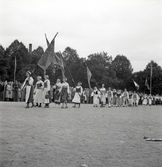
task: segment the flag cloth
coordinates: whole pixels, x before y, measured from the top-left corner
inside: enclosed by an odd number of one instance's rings
[[[61,54],[57,55],[54,51],[55,40],[56,36],[58,33],[54,36],[52,43],[50,53],[51,51],[52,60],[52,64],[55,65],[59,66],[62,72],[62,77],[65,78],[64,63],[63,59]],[[45,33],[46,42],[48,47],[49,47],[49,42]]]
[[[43,69],[44,71],[50,66],[53,61],[53,53],[54,55],[53,51],[54,39],[53,39],[48,47],[45,52],[40,59],[37,64],[37,65]]]
[[[146,86],[149,91],[150,89],[147,78],[146,78],[145,82],[145,86]]]
[[[16,79],[16,74],[17,62],[16,56],[15,55],[15,60],[14,73],[14,84]]]
[[[139,85],[133,80],[133,82],[136,88],[139,89]]]
[[[46,35],[45,33],[46,44],[47,42],[47,48],[50,44],[48,40]]]
[[[87,76],[89,88],[91,89],[90,81],[91,79],[92,74],[87,65]]]

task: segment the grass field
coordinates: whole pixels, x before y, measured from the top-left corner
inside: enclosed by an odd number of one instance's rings
[[[54,108],[54,104],[50,104],[50,108],[33,108],[25,109],[25,103],[21,102],[0,102],[0,167],[79,167],[86,163],[90,167],[162,167],[162,142],[147,141],[142,137],[147,136],[153,138],[162,138],[162,106],[148,106],[112,108],[95,108],[89,104],[85,104],[81,105],[81,108],[72,108],[72,104],[69,104],[69,108],[67,109]]]

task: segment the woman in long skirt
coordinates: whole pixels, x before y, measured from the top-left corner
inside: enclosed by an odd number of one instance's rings
[[[74,107],[75,108],[76,106],[77,104],[79,109],[81,101],[82,92],[83,94],[83,89],[81,85],[83,84],[80,82],[79,81],[75,89],[75,93],[74,97],[72,101],[74,104],[73,108]]]
[[[61,87],[62,85],[60,79],[57,79],[56,83],[53,87],[53,102],[56,104],[60,105],[60,97]]]
[[[34,81],[32,77],[31,76],[31,72],[29,71],[27,71],[26,74],[27,77],[22,85],[21,89],[22,91],[25,87],[26,90],[25,101],[27,104],[28,105],[24,108],[29,108],[29,104],[31,103],[32,104],[31,108],[32,107],[34,106],[33,101],[33,90],[34,92],[33,83]]]
[[[100,88],[101,97],[100,95],[101,106],[99,107],[105,107],[106,103],[106,90],[104,86],[104,84],[102,84],[102,88]]]
[[[100,95],[100,91],[96,88],[98,87],[94,87],[94,89],[92,93],[91,94],[92,98],[93,96],[93,105],[94,107],[98,107],[99,103]]]
[[[43,97],[43,101],[45,105],[45,108],[49,108],[50,98],[50,83],[49,76],[47,75],[45,75],[44,86]]]
[[[66,81],[68,80],[65,78],[63,78],[63,82],[61,87],[60,100],[62,104],[61,108],[64,108],[64,104],[66,109],[67,108],[68,108],[67,104],[69,93],[69,85]]]
[[[109,109],[112,105],[113,99],[113,93],[110,87],[109,87],[107,92],[108,104]]]
[[[36,105],[36,106],[41,107],[41,105],[43,101],[42,95],[44,86],[44,84],[42,80],[42,77],[40,76],[38,76],[37,79],[38,80],[35,87],[34,92],[35,93],[34,102]]]

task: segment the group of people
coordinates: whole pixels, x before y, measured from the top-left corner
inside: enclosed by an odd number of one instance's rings
[[[123,107],[143,105],[162,105],[162,96],[157,95],[155,96],[139,93],[135,91],[133,92],[125,90],[124,91],[120,90],[112,89],[110,87],[106,89],[104,84],[99,88],[95,87],[92,89],[87,88],[83,89],[81,82],[78,82],[76,87],[70,87],[68,83],[66,78],[63,78],[63,80],[57,79],[56,83],[52,87],[50,83],[49,76],[47,75],[44,76],[44,82],[41,76],[37,76],[37,80],[35,84],[30,71],[26,71],[26,78],[23,84],[17,83],[19,82],[14,83],[8,82],[10,83],[4,83],[0,82],[0,98],[5,95],[4,100],[8,101],[10,98],[14,99],[21,99],[23,102],[25,98],[26,105],[27,103],[26,108],[32,107],[42,107],[43,103],[45,108],[49,108],[49,103],[54,102],[56,106],[61,106],[61,108],[68,108],[68,102],[72,102],[74,104],[73,107],[80,107],[81,103],[88,103],[93,104],[94,107],[105,107],[107,103],[109,107]]]
[[[25,89],[26,94],[25,96],[26,108],[29,108],[31,103],[31,107],[42,107],[42,104],[46,105],[43,107],[48,108],[51,101],[51,96],[50,87],[51,89],[49,77],[50,76],[46,75],[44,77],[44,81],[42,81],[42,77],[41,76],[37,76],[37,81],[34,88],[33,82],[34,84],[34,79],[32,78],[31,73],[32,72],[28,71],[26,73],[26,78],[24,82],[21,87],[21,90]],[[56,85],[55,83],[55,90],[56,88],[55,95],[55,103],[58,104],[62,103],[61,109],[62,108],[67,108],[67,102],[69,91],[69,85],[66,81],[66,77],[65,79],[64,77],[63,82],[62,84],[58,78]]]

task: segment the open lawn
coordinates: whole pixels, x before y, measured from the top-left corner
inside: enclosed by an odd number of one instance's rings
[[[148,106],[112,108],[95,108],[89,104],[82,104],[80,108],[72,108],[72,104],[69,104],[69,108],[67,109],[54,108],[54,104],[50,104],[50,108],[33,108],[25,109],[25,103],[21,102],[0,102],[0,167],[76,167],[85,166],[82,164],[86,164],[90,167],[162,167],[162,142],[147,141],[142,137],[147,136],[151,138],[162,138],[162,106]]]

